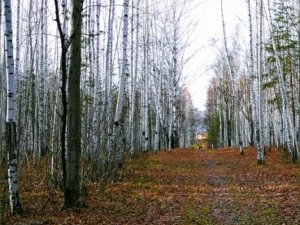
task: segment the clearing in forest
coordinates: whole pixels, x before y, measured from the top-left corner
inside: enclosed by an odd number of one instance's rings
[[[100,192],[98,184],[90,184],[87,201],[87,207],[79,211],[61,211],[62,197],[61,192],[47,191],[45,183],[44,175],[40,174],[35,175],[26,171],[22,171],[21,190],[21,198],[25,212],[22,216],[15,217],[7,216],[8,224],[49,224],[128,224],[132,225],[137,224],[173,224],[184,225],[194,224],[213,225],[211,224],[246,225],[273,225],[282,224],[291,225],[300,224],[300,169],[299,164],[291,164],[288,159],[277,150],[267,153],[265,166],[256,165],[256,152],[252,149],[245,149],[245,156],[240,156],[238,150],[231,149],[211,150],[175,149],[171,153],[165,152],[154,154],[148,154],[132,161],[128,161],[120,182],[108,186],[104,192]]]

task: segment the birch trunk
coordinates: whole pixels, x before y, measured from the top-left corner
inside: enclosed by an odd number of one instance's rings
[[[149,70],[148,72],[149,67],[148,62],[149,64],[149,37],[150,33],[149,26],[149,0],[146,0],[145,3],[145,18],[144,16],[145,22],[144,29],[143,42],[144,40],[143,47],[144,45],[143,54],[143,88],[142,93],[143,99],[142,108],[143,106],[142,115],[142,141],[143,151],[147,151],[149,147],[149,94]]]
[[[259,8],[259,17],[258,21],[259,25],[258,40],[257,38],[258,44],[258,54],[257,52],[258,60],[258,71],[257,92],[257,120],[259,133],[256,134],[259,135],[259,138],[257,137],[258,142],[261,150],[257,152],[258,156],[257,154],[258,163],[265,164],[265,154],[263,142],[263,131],[262,126],[263,120],[262,122],[263,117],[262,110],[262,86],[263,66],[263,40],[262,42],[263,36],[262,37],[263,27],[263,0],[260,0],[258,8]]]
[[[4,221],[5,209],[5,201],[4,184],[4,177],[5,177],[3,172],[4,164],[4,155],[2,141],[0,143],[0,225],[5,225]],[[0,109],[0,114],[2,117],[2,106],[3,108],[2,99],[2,88],[0,91],[0,105],[1,111]],[[3,140],[2,131],[3,123],[1,119],[0,124],[1,127],[0,132],[0,140]],[[1,14],[1,5],[3,4],[0,4],[0,16]],[[2,86],[2,80],[0,77],[0,83]],[[1,18],[0,21],[1,23]]]
[[[135,121],[136,111],[136,83],[138,75],[139,52],[139,40],[140,12],[140,0],[138,0],[136,7],[136,29],[135,38],[136,44],[135,42],[135,47],[134,72],[132,68],[131,79],[131,91],[130,110],[129,115],[130,135],[130,154],[133,155],[136,151],[135,147],[136,137]]]
[[[128,67],[127,55],[128,41],[128,28],[129,6],[129,0],[124,0],[123,5],[123,26],[122,53],[122,57],[121,72],[120,76],[119,85],[118,95],[116,109],[114,121],[113,132],[113,136],[112,141],[116,143],[120,143],[116,145],[118,152],[117,154],[119,167],[123,164],[123,157],[125,145],[124,121],[124,104],[126,95],[125,88],[126,78],[129,74]]]
[[[158,73],[159,78],[158,89],[156,99],[157,99],[156,104],[156,117],[155,126],[154,143],[154,151],[156,152],[161,149],[159,148],[160,136],[160,122],[162,115],[161,104],[162,86],[162,77],[160,73]]]
[[[251,96],[252,114],[254,126],[255,134],[255,143],[257,151],[257,163],[260,164],[264,164],[264,152],[262,147],[260,138],[261,136],[260,132],[259,117],[257,108],[258,106],[257,101],[258,103],[258,97],[256,93],[256,91],[254,87],[255,83],[254,64],[253,42],[253,31],[252,24],[251,5],[250,0],[248,0],[248,5],[249,21],[249,25],[250,45],[250,71],[251,91],[252,95]]]
[[[95,86],[93,96],[94,100],[93,111],[93,146],[91,158],[92,157],[95,161],[96,157],[96,150],[100,148],[99,142],[100,143],[99,139],[103,140],[103,131],[100,129],[104,126],[102,122],[100,126],[100,122],[98,118],[100,118],[101,114],[101,110],[100,103],[102,97],[101,94],[102,89],[101,70],[103,68],[100,68],[101,61],[100,54],[100,20],[101,12],[100,8],[101,4],[101,0],[96,0],[97,9],[96,10],[96,33],[97,37],[96,42],[96,54],[95,59],[96,57],[95,65],[96,63],[94,74],[95,72]]]
[[[11,4],[11,0],[4,0],[5,14],[5,19],[6,53],[6,62],[7,84],[7,101],[6,124],[6,138],[7,142],[8,164],[8,176],[9,196],[10,208],[12,213],[16,213],[18,214],[22,213],[22,210],[19,197],[18,176],[17,165],[18,167],[18,151],[16,148],[16,115],[17,109],[16,111],[15,84],[14,57],[13,52],[13,40],[12,25]]]
[[[3,92],[2,94],[3,88],[0,88],[0,119],[1,117],[0,126],[0,172],[0,225],[5,225],[4,220],[5,211],[4,190],[3,192],[4,186],[4,169],[3,171],[4,165],[4,152],[2,139],[3,137],[3,122],[2,118],[4,106],[3,103]],[[0,43],[2,43],[2,2],[0,2]],[[3,87],[4,87],[3,82],[3,76],[1,76],[0,79],[0,86]]]
[[[108,27],[107,46],[106,51],[105,74],[105,83],[104,106],[104,116],[106,117],[105,126],[105,130],[107,133],[107,141],[106,146],[108,150],[107,155],[107,159],[108,167],[110,167],[112,163],[113,159],[113,150],[111,141],[113,133],[111,125],[111,122],[113,118],[112,101],[112,87],[113,65],[113,56],[112,58],[113,50],[113,44],[114,32],[113,25],[114,27],[115,7],[115,0],[110,0],[108,20]]]
[[[172,87],[168,87],[170,88],[169,93],[169,110],[168,127],[168,151],[171,151],[172,145],[172,138],[173,122],[173,101],[174,103],[173,96],[173,80],[168,84]]]
[[[123,118],[122,119],[123,114],[122,110],[123,110],[125,98],[125,87],[126,77],[129,75],[127,57],[128,36],[128,27],[129,7],[129,0],[124,0],[123,5],[124,10],[123,19],[123,37],[122,48],[123,50],[122,55],[122,59],[121,72],[119,88],[118,95],[116,110],[116,113],[114,122],[116,127],[121,123]]]
[[[172,145],[173,127],[174,123],[174,119],[175,113],[174,114],[175,107],[176,89],[175,91],[177,81],[178,73],[178,61],[177,63],[178,57],[178,42],[177,44],[178,38],[178,24],[174,21],[176,23],[174,25],[173,23],[172,43],[171,50],[172,60],[170,72],[169,87],[169,111],[170,109],[168,128],[168,134],[169,138],[168,151],[171,151]],[[175,21],[177,15],[176,14],[176,10],[174,7],[173,16],[173,17]]]
[[[45,28],[47,25],[45,22],[45,11],[46,13],[47,9],[45,6],[45,0],[42,0],[41,5],[41,30],[40,51],[40,78],[39,103],[38,121],[39,133],[39,147],[38,145],[39,152],[39,156],[45,155],[46,151],[45,130],[46,126],[45,121],[46,123],[45,104],[45,79],[46,75],[45,72],[45,68],[44,66],[48,63],[46,62],[45,64],[45,50],[44,52],[45,46],[45,35]]]
[[[48,78],[49,71],[48,62],[49,58],[48,51],[48,10],[48,2],[49,1],[45,0],[44,7],[44,26],[43,24],[44,31],[44,41],[45,43],[43,48],[44,56],[44,75],[47,80]],[[44,125],[44,136],[45,134],[44,141],[44,149],[45,151],[49,151],[50,139],[50,129],[47,130],[46,127],[50,122],[50,120],[47,116],[48,115],[46,111],[46,103],[47,105],[46,98],[46,90],[44,89],[44,112],[46,115],[46,118],[49,120],[45,120]],[[44,79],[44,85],[46,85],[46,81]],[[49,109],[51,107],[48,107],[48,111]]]
[[[233,115],[228,116],[231,111],[231,107],[229,107],[228,106],[227,118],[226,123],[230,124],[231,116],[236,119],[237,113],[237,104],[236,106],[237,97],[235,91],[236,86],[234,84],[234,70],[232,64],[228,47],[226,32],[225,22],[223,8],[223,0],[221,0],[221,10],[222,22],[223,38],[226,56],[228,68],[229,70],[230,80],[230,84],[229,91],[228,95],[234,97],[227,103],[231,106],[232,104],[234,109],[233,111]],[[230,130],[227,132],[228,138],[228,146],[234,145],[237,146],[236,139],[232,138],[234,137],[234,132],[232,131],[236,130],[231,127],[230,126]],[[237,128],[236,123],[235,126]]]

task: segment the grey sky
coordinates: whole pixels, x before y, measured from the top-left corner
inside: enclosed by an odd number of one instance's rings
[[[221,18],[221,0],[203,0],[201,4],[192,13],[190,18],[193,20],[199,20],[195,28],[192,39],[193,41],[187,50],[187,52],[192,52],[196,49],[201,49],[187,65],[184,72],[189,78],[189,88],[192,95],[193,101],[196,107],[202,110],[205,110],[206,94],[210,78],[212,77],[212,72],[208,69],[214,62],[219,47],[223,45],[222,23]],[[241,36],[247,36],[247,9],[245,0],[223,0],[224,10],[224,14],[226,25],[227,38],[230,39],[234,33],[236,26],[238,25],[241,32]]]

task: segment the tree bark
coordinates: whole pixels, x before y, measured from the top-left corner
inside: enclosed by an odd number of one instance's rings
[[[65,27],[65,21],[64,24],[64,28],[62,28],[60,19],[59,12],[58,0],[54,0],[55,6],[56,21],[59,34],[60,38],[61,50],[61,56],[60,60],[61,72],[61,82],[62,80],[61,88],[62,100],[61,129],[61,144],[61,156],[62,166],[63,184],[63,188],[65,191],[66,181],[66,138],[67,116],[67,89],[66,91],[67,85],[67,52],[69,45],[68,47],[66,40]],[[63,7],[65,7],[64,4]]]
[[[66,176],[65,199],[64,203],[66,208],[79,207],[80,203],[80,170],[79,172],[81,153],[81,110],[80,87],[81,63],[81,33],[82,15],[81,15],[83,0],[72,0],[72,19],[71,52],[71,56],[69,73],[68,94],[68,111],[67,122],[68,126],[67,139],[67,145],[68,149],[67,156]]]
[[[259,101],[257,94],[258,94],[255,89],[254,87],[255,83],[254,66],[254,62],[253,43],[253,35],[252,22],[251,7],[250,0],[248,0],[249,23],[250,46],[250,78],[251,84],[250,82],[251,90],[251,94],[252,92],[251,99],[253,124],[254,130],[255,144],[257,151],[257,163],[259,164],[263,164],[265,163],[263,149],[261,145],[261,139],[260,141],[261,136],[260,131],[261,133],[259,119],[260,119],[257,108],[259,107],[258,101]]]
[[[13,54],[12,25],[11,4],[10,0],[4,0],[5,14],[5,18],[6,54],[6,61],[7,83],[7,98],[6,127],[7,155],[8,153],[8,174],[9,196],[10,208],[12,213],[21,214],[22,212],[22,208],[20,202],[19,196],[18,177],[18,173],[17,169],[18,163],[17,153],[18,153],[16,146],[17,142],[16,141],[16,111],[15,84],[14,57]]]

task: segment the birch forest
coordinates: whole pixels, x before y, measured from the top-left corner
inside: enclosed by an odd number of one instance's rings
[[[265,153],[274,146],[279,147],[289,152],[293,161],[297,161],[299,157],[300,126],[299,107],[300,31],[300,1],[255,1],[247,0],[248,12],[248,24],[249,34],[248,43],[240,43],[238,39],[229,40],[226,34],[226,21],[222,15],[224,47],[219,50],[219,55],[214,66],[215,76],[210,83],[207,116],[209,123],[208,127],[212,130],[214,144],[223,147],[240,147],[241,154],[243,154],[243,148],[253,144],[257,150],[257,163],[265,164]]]
[[[240,38],[238,26],[234,36],[228,36],[225,6],[228,0],[220,0],[215,6],[219,11],[222,30],[221,47],[214,47],[217,52],[213,65],[208,65],[213,74],[207,90],[201,90],[207,97],[206,110],[202,111],[195,106],[195,98],[189,89],[189,83],[196,79],[184,69],[198,50],[190,51],[192,43],[191,36],[198,20],[187,19],[201,8],[201,3],[193,0],[1,0],[0,9],[0,111],[0,224],[32,225],[37,224],[254,224],[250,210],[248,219],[228,217],[225,204],[218,212],[217,205],[208,193],[219,185],[230,185],[232,174],[249,173],[255,164],[256,168],[272,171],[270,164],[277,162],[281,174],[288,170],[290,180],[279,180],[283,185],[288,182],[293,197],[292,208],[264,221],[264,214],[258,214],[262,220],[256,224],[279,224],[299,223],[299,218],[290,215],[300,213],[299,198],[294,195],[300,189],[295,183],[299,182],[300,110],[300,2],[296,0],[243,0],[247,10],[244,39]],[[237,172],[226,172],[232,162],[236,165]],[[278,179],[270,175],[263,182]],[[228,218],[222,223],[222,216]],[[227,165],[218,170],[219,165]]]

